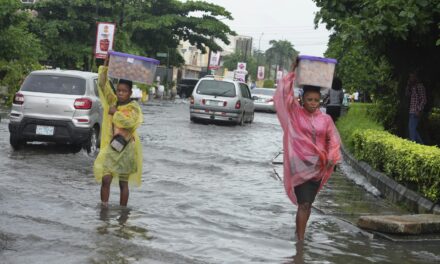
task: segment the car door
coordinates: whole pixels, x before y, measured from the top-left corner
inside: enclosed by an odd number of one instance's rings
[[[96,118],[97,123],[99,123],[99,127],[101,127],[102,123],[103,109],[99,96],[98,85],[98,79],[96,78],[94,78],[92,82],[93,90],[93,91],[95,95],[94,102],[96,102],[97,107],[96,110],[96,115],[93,117]]]
[[[240,83],[241,93],[242,93],[242,97],[244,104],[244,109],[247,115],[252,115],[250,114],[254,111],[253,108],[254,108],[252,99],[251,98],[251,94],[249,89],[247,85],[243,83]]]

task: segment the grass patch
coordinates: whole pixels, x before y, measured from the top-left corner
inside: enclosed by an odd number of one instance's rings
[[[383,131],[384,127],[376,121],[374,120],[372,116],[368,114],[368,108],[374,107],[373,104],[361,103],[352,103],[349,108],[347,114],[342,117],[337,121],[336,125],[339,131],[344,146],[348,148],[352,153],[353,149],[353,135],[354,131],[358,129],[362,130],[371,129]]]

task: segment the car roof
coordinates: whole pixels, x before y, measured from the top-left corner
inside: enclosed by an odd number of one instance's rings
[[[257,87],[255,88],[253,89],[256,90],[258,89],[259,90],[271,90],[275,91],[277,89],[273,88],[261,88]]]
[[[217,77],[204,77],[200,79],[200,81],[205,80],[213,80],[227,82],[236,84],[237,83],[239,84],[240,83],[248,85],[246,83],[230,79],[227,79],[220,76],[215,76]]]
[[[98,74],[96,73],[83,71],[71,70],[61,70],[55,69],[57,70],[39,70],[31,72],[31,74],[42,75],[49,75],[68,76],[73,77],[90,78],[94,78],[98,77]]]

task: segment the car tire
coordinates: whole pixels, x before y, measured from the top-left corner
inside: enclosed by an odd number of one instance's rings
[[[187,97],[186,92],[185,91],[181,91],[180,96],[181,99],[186,99]]]
[[[14,150],[18,150],[22,148],[25,144],[25,141],[18,136],[14,134],[10,134],[10,144]]]
[[[249,123],[252,124],[254,120],[254,113],[253,111],[250,119],[249,118]]]
[[[99,151],[98,149],[99,143],[99,130],[97,126],[94,126],[91,131],[90,136],[86,143],[85,142],[84,149],[86,150],[87,154],[91,156],[95,156]]]
[[[240,120],[238,124],[241,126],[244,126],[245,120],[245,114],[243,111],[243,113]]]

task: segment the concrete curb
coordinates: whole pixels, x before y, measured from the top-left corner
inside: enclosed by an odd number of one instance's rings
[[[408,208],[410,211],[421,214],[431,213],[440,214],[440,204],[435,204],[431,201],[423,197],[419,194],[405,187],[382,173],[377,171],[368,164],[362,161],[359,161],[353,156],[343,147],[341,147],[342,153],[346,162],[367,178],[371,184],[377,188],[382,193],[384,197],[397,204],[401,204]]]

